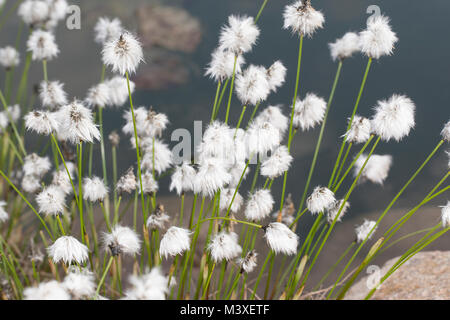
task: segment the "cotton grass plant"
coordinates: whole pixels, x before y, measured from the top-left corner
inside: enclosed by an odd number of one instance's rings
[[[28,27],[27,52],[19,53],[11,44],[0,48],[0,64],[5,72],[5,89],[1,89],[0,140],[0,216],[1,292],[4,299],[300,299],[315,297],[318,291],[327,299],[342,299],[366,266],[382,252],[399,241],[392,238],[410,218],[425,205],[448,191],[448,170],[420,202],[385,231],[379,228],[380,222],[430,161],[450,139],[450,122],[445,124],[437,144],[375,221],[364,220],[355,230],[355,238],[318,283],[310,283],[310,276],[336,224],[344,220],[352,194],[361,183],[384,184],[393,163],[392,156],[375,154],[382,142],[405,140],[415,125],[415,104],[408,96],[395,94],[379,101],[373,110],[359,107],[373,61],[393,54],[398,39],[385,16],[372,16],[361,33],[349,32],[328,46],[337,70],[328,100],[311,93],[299,96],[299,88],[306,79],[300,78],[303,48],[325,25],[325,16],[307,0],[287,4],[283,13],[284,27],[298,43],[296,83],[285,83],[287,69],[276,57],[269,67],[251,64],[245,54],[257,48],[260,31],[258,21],[269,0],[263,2],[257,16],[230,15],[220,32],[218,43],[204,74],[218,84],[210,110],[211,116],[194,160],[177,163],[164,139],[169,119],[159,108],[133,105],[134,84],[130,78],[145,60],[139,37],[126,30],[120,20],[100,17],[95,27],[95,42],[99,43],[100,83],[93,82],[83,101],[71,98],[62,82],[51,78],[51,60],[63,58],[64,48],[59,47],[53,31],[64,17],[68,3],[64,0],[12,1],[22,23]],[[341,143],[336,161],[330,164],[330,177],[321,177],[323,185],[311,186],[328,117],[344,64],[359,52],[368,58],[352,113],[348,116],[348,125],[336,139]],[[296,163],[291,153],[292,146],[301,140],[300,133],[321,127],[305,185],[287,192],[288,172]],[[442,221],[433,227],[406,236],[421,234],[421,238],[405,252],[383,277],[383,282],[403,264],[450,229],[450,211],[448,202],[442,209]],[[157,197],[162,179],[169,179],[174,198],[179,198],[180,212],[166,212]],[[43,72],[38,101],[26,96],[30,64],[39,64]],[[123,107],[123,127],[111,132],[103,131],[103,112],[113,107]],[[288,110],[283,106],[265,106],[265,101],[283,85],[294,86]],[[117,172],[117,152],[135,148],[136,161],[126,172]],[[315,222],[306,234],[296,232],[305,215],[311,215]],[[271,191],[275,179],[282,181],[281,198],[276,200]],[[364,248],[371,249],[355,270],[349,268]],[[324,289],[323,285],[339,267],[340,271],[332,286]],[[101,162],[102,176],[95,176],[92,169],[95,162]],[[31,145],[25,142],[30,135],[36,135],[40,143]],[[24,69],[16,84],[12,79],[21,65]],[[231,124],[231,113],[239,113],[238,123]],[[245,190],[242,185],[245,178],[251,181],[251,189]],[[231,104],[234,95],[239,99],[241,107]],[[112,172],[107,172],[107,158],[112,160]],[[192,207],[186,207],[186,194],[192,199]],[[225,119],[219,119],[220,108],[225,108]],[[100,158],[93,146],[98,142],[100,146]],[[110,140],[111,150],[106,149],[105,138]],[[275,260],[279,262],[278,275],[274,270]],[[253,112],[246,116],[248,107]]]

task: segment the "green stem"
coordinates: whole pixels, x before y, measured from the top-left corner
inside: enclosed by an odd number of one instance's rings
[[[112,256],[111,256],[107,265],[104,271],[100,281],[97,288],[96,293],[96,297],[98,297],[100,290],[105,280],[107,273],[109,270],[113,261],[114,261],[114,257]]]
[[[298,55],[297,71],[293,102],[290,119],[289,130],[288,142],[287,147],[289,152],[290,151],[293,135],[293,121],[295,112],[295,108],[298,94],[299,83],[301,67],[302,58],[303,44],[304,37],[302,34],[300,37]],[[284,176],[282,190],[280,202],[280,211],[283,210],[286,185],[287,181],[287,177],[288,171],[285,171]]]
[[[370,158],[381,139],[381,137],[378,137],[371,150],[367,158],[362,167],[359,171],[357,177],[355,178],[340,207],[337,214],[329,228],[317,252],[314,257],[312,262],[302,282],[301,286],[305,284],[308,277],[315,263],[323,248],[341,213],[345,205],[353,191],[356,187],[358,181]]]
[[[212,123],[214,120],[214,118],[216,111],[218,99],[220,93],[221,83],[223,82],[219,81],[217,87],[215,98],[214,102],[213,109],[211,116],[211,118],[210,122]]]
[[[236,137],[238,130],[239,129],[245,113],[246,111],[247,106],[245,105],[242,110],[237,126],[235,130],[234,138],[236,138]]]
[[[372,62],[372,58],[369,58],[367,64],[366,68],[360,88],[356,102],[354,108],[352,112],[352,115],[348,124],[346,132],[348,132],[350,129],[352,125],[354,117],[356,113],[363,93],[367,79],[368,75]],[[332,181],[334,181],[334,177],[337,169],[340,163],[340,159],[341,157],[346,144],[346,141],[347,140],[343,139],[337,159],[334,167],[333,172],[330,178],[329,185],[331,186]]]
[[[426,159],[414,173],[408,181],[397,194],[380,216],[377,221],[375,225],[371,230],[366,237],[361,243],[338,277],[333,288],[329,291],[327,298],[331,297],[331,296],[335,289],[337,284],[341,279],[357,255],[369,238],[375,229],[387,213],[389,211],[406,189],[413,181],[435,154],[445,141],[441,140],[438,144]]]
[[[260,17],[268,1],[269,0],[264,0],[264,1],[257,15],[254,20],[255,25],[256,24]]]
[[[338,65],[337,71],[335,77],[330,95],[327,107],[321,127],[320,133],[317,142],[314,154],[313,159],[309,172],[307,180],[299,206],[299,213],[303,208],[304,202],[305,202],[308,191],[313,174],[315,169],[318,156],[322,141],[329,112],[331,108],[332,103],[336,89],[340,76],[342,68],[342,61],[340,61]]]
[[[228,103],[226,112],[225,123],[226,125],[228,122],[229,114],[231,103],[232,96],[233,94],[234,84],[236,73],[236,68],[238,56],[236,53],[235,57],[234,62],[233,72],[229,94]]]
[[[1,169],[0,171],[0,174],[16,192],[25,202],[35,214],[38,218],[43,226],[47,232],[52,241],[54,240],[52,233],[50,231],[47,226],[45,222],[36,210],[26,198],[17,188],[11,181],[4,173]]]

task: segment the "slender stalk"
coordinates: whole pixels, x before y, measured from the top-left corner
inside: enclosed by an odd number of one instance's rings
[[[380,285],[381,284],[396,271],[399,267],[405,263],[415,255],[433,242],[440,237],[450,230],[450,228],[445,228],[445,229],[430,237],[429,240],[423,241],[423,244],[422,244],[415,250],[411,253],[409,253],[405,258],[405,254],[397,260],[397,261],[388,271],[382,278],[380,281]],[[373,288],[365,298],[365,300],[366,300],[370,299],[375,292],[377,288]]]
[[[324,116],[324,120],[322,122],[320,133],[317,142],[314,154],[313,159],[309,172],[307,180],[302,196],[299,207],[299,212],[301,212],[307,195],[312,177],[315,169],[318,156],[322,141],[329,112],[331,108],[332,103],[341,72],[343,64],[341,60],[338,65],[338,66],[332,88],[329,98],[326,111]]]
[[[17,141],[19,145],[20,149],[24,156],[28,155],[27,154],[22,138],[20,136],[14,121],[13,120],[10,113],[8,108],[7,103],[3,94],[2,90],[0,90],[0,99],[3,105],[5,111],[7,115],[9,121],[12,128]]]
[[[104,271],[99,283],[97,287],[96,294],[97,299],[99,294],[99,293],[102,286],[105,280],[107,273],[109,270],[111,266],[113,261],[114,261],[114,257],[112,256],[111,256],[107,265]]]
[[[44,80],[47,84],[48,82],[48,78],[47,65],[47,61],[45,58],[43,61],[42,59],[43,69],[43,74]]]
[[[142,180],[141,167],[140,150],[137,132],[135,115],[134,110],[131,92],[128,72],[126,72],[127,86],[128,88],[130,107],[132,115],[133,124],[135,140],[137,161],[140,190],[144,190],[143,187]],[[141,192],[141,202],[144,221],[148,220],[147,219],[147,214],[145,209],[145,205],[144,192]]]
[[[240,279],[241,279],[242,274],[243,273],[239,272],[237,277],[236,277],[230,290],[227,296],[226,295],[226,300],[230,300],[230,299],[238,284]]]
[[[230,79],[228,78],[225,82],[225,83],[221,91],[220,97],[216,107],[213,119],[214,121],[217,118],[220,107],[222,103],[223,98],[229,83]]]
[[[228,122],[229,114],[231,103],[232,96],[234,87],[234,83],[236,74],[236,67],[238,56],[239,55],[235,55],[234,63],[233,72],[231,83],[231,86],[229,91],[229,95],[227,108],[226,112],[225,123],[226,125]]]
[[[181,196],[180,214],[180,219],[179,222],[181,227],[183,224],[184,208],[184,204],[185,196],[184,191]]]
[[[335,179],[332,185],[334,187],[336,184],[344,167],[350,151],[353,145],[353,143],[350,143],[347,148],[346,152],[335,177]]]
[[[214,121],[214,117],[216,112],[217,104],[220,92],[220,90],[222,82],[220,81],[218,81],[216,93],[214,102],[213,109],[211,116],[211,118],[210,122],[212,123]]]
[[[260,103],[257,103],[254,108],[250,118],[247,124],[246,130],[247,128],[248,130],[248,128],[252,122],[260,105]]]
[[[80,216],[80,228],[81,236],[83,244],[86,244],[86,234],[83,213],[83,203],[82,198],[83,200],[82,191],[82,160],[82,142],[77,145],[78,169],[78,177],[79,179],[78,184],[79,182],[78,198],[79,204],[78,204]]]
[[[235,130],[234,138],[236,138],[236,137],[238,130],[239,129],[245,113],[247,108],[247,106],[245,105],[242,110],[238,123]]]
[[[291,112],[289,128],[288,145],[287,143],[288,151],[290,151],[293,135],[293,121],[295,112],[295,108],[298,94],[299,83],[301,67],[302,58],[303,44],[304,37],[302,34],[300,37],[298,53],[298,57],[297,70],[295,87],[294,92],[293,104]],[[283,182],[282,191],[280,202],[280,211],[283,209],[284,203],[286,185],[287,181],[287,177],[288,171],[284,172],[284,178]]]
[[[203,294],[202,298],[204,301],[207,296],[207,291],[208,293],[209,286],[211,279],[216,263],[215,262],[212,266],[210,271],[208,277],[207,281],[203,290]]]
[[[363,93],[367,79],[370,68],[372,64],[372,58],[369,58],[367,64],[360,88],[354,108],[352,112],[352,114],[348,124],[346,132],[348,132],[350,129],[352,125],[354,117],[356,113]],[[330,186],[333,180],[334,182],[334,177],[337,169],[340,163],[340,160],[346,144],[346,141],[347,140],[343,139],[340,149],[332,174],[330,178],[329,184]]]
[[[357,176],[354,180],[341,205],[337,214],[329,228],[327,233],[322,241],[320,246],[314,257],[308,270],[301,284],[302,287],[305,283],[314,265],[324,246],[340,215],[346,203],[353,191],[356,187],[358,181],[370,158],[381,139],[382,138],[378,137],[367,158],[359,172]]]
[[[267,264],[273,255],[274,255],[273,251],[270,251],[265,260],[258,275],[255,285],[253,289],[253,294],[252,292],[251,300],[254,300],[255,298],[256,292],[260,282],[265,269]]]
[[[17,188],[11,181],[4,173],[1,169],[0,172],[0,174],[14,190],[25,202],[30,208],[33,212],[38,218],[53,242],[54,238],[52,234],[48,228],[45,222],[36,210],[26,198]]]
[[[57,215],[56,218],[58,222],[60,229],[61,232],[64,237],[66,234],[64,230],[64,228],[59,215]]]
[[[268,1],[269,0],[264,0],[264,1],[257,15],[254,20],[255,23],[257,23]]]
[[[100,142],[101,156],[103,173],[103,177],[105,185],[108,185],[107,175],[106,164],[105,148],[104,143],[103,123],[103,108],[99,106],[98,110],[99,122],[99,129],[101,137]]]
[[[361,243],[348,262],[337,279],[334,286],[328,294],[327,298],[331,297],[331,296],[335,289],[337,284],[341,279],[344,275],[347,270],[356,257],[359,252],[367,241],[375,229],[387,213],[389,211],[406,189],[413,181],[435,154],[437,152],[444,142],[442,139],[425,160],[414,173],[404,186],[401,189],[383,212],[378,219],[376,223],[367,236]]]

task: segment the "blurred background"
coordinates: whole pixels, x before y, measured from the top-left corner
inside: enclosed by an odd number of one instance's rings
[[[449,120],[449,113],[450,43],[447,39],[450,22],[448,18],[450,2],[437,0],[422,1],[330,0],[312,0],[313,6],[325,13],[326,26],[304,44],[300,90],[301,99],[310,91],[328,99],[337,66],[330,58],[328,44],[349,31],[359,31],[365,28],[369,5],[380,6],[381,13],[390,17],[392,26],[399,39],[393,56],[381,58],[373,64],[358,113],[369,118],[378,99],[387,99],[394,93],[407,94],[417,105],[417,125],[408,138],[400,143],[380,143],[376,154],[391,154],[395,159],[388,178],[383,186],[366,183],[359,186],[350,198],[351,208],[341,224],[336,229],[319,263],[328,266],[354,238],[352,229],[366,218],[376,219],[437,143],[444,123]],[[179,127],[193,131],[193,120],[202,120],[206,126],[210,117],[216,86],[214,82],[204,77],[205,68],[217,43],[220,29],[230,14],[256,15],[263,0],[229,0],[225,1],[199,0],[85,0],[71,2],[81,7],[81,30],[68,30],[62,23],[55,34],[62,54],[48,65],[50,80],[61,80],[71,97],[84,98],[88,88],[100,80],[101,68],[101,47],[94,42],[93,28],[98,18],[103,16],[120,18],[124,26],[139,35],[145,47],[145,62],[133,78],[137,85],[134,102],[167,114],[171,123],[162,138],[173,147],[177,142],[170,142],[170,133]],[[294,89],[298,44],[298,38],[282,28],[284,6],[292,2],[284,0],[269,0],[258,23],[261,33],[257,46],[245,56],[247,63],[269,66],[276,60],[281,60],[288,69],[286,84],[259,109],[272,104],[282,104],[285,115],[289,115]],[[327,184],[349,116],[353,108],[367,60],[360,54],[345,62],[331,111],[311,188],[319,184]],[[446,172],[448,160],[443,150],[436,156],[399,201],[381,226],[383,230],[421,200]],[[292,150],[295,161],[288,175],[287,188],[297,206],[302,196],[319,129],[295,136]],[[405,228],[403,234],[434,225],[439,219],[439,205],[444,205],[448,199],[444,195],[419,213]],[[128,138],[123,137],[120,147],[119,174],[135,163],[135,153],[131,149]],[[104,112],[105,135],[124,124],[122,114],[128,107]],[[19,18],[9,19],[2,32],[0,47],[15,44]],[[171,180],[167,177],[160,182],[160,196],[176,210],[179,204],[169,195],[168,186]],[[381,262],[400,253],[412,243],[408,240],[379,257]],[[236,124],[241,110],[240,103],[234,98],[231,108],[231,123]],[[42,77],[41,65],[33,64],[31,70],[33,83],[38,83]],[[304,217],[299,230],[301,238],[309,228],[312,218]],[[274,197],[280,201],[282,178],[273,184]],[[433,248],[448,249],[450,236],[437,241]],[[21,42],[23,61],[25,49],[23,38]],[[99,174],[101,164],[99,160],[95,165]]]

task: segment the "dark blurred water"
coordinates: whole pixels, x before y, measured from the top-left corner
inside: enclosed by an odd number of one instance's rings
[[[371,107],[380,99],[388,98],[394,93],[406,94],[414,100],[417,106],[417,126],[410,136],[401,143],[382,143],[375,153],[394,155],[394,165],[384,186],[365,184],[358,188],[351,198],[352,208],[348,215],[357,215],[370,211],[383,209],[394,193],[400,188],[438,141],[441,128],[450,115],[448,104],[449,94],[450,61],[447,57],[450,47],[447,36],[450,25],[448,17],[450,2],[438,0],[422,1],[329,0],[325,1],[313,1],[313,5],[324,13],[326,20],[325,28],[321,30],[310,40],[305,40],[301,77],[300,94],[302,98],[307,92],[314,92],[327,99],[330,91],[336,68],[329,55],[328,44],[348,31],[358,31],[364,28],[368,15],[365,10],[371,5],[379,5],[383,14],[389,15],[394,30],[400,39],[393,56],[382,58],[373,64],[358,113],[370,117],[372,113]],[[218,1],[205,0],[179,1],[160,1],[160,3],[181,6],[199,19],[203,27],[204,37],[196,53],[182,57],[189,61],[191,73],[189,82],[185,85],[158,91],[138,91],[134,97],[136,105],[154,106],[157,110],[168,114],[171,123],[163,139],[169,141],[171,131],[177,128],[193,129],[193,120],[203,120],[205,125],[209,119],[215,91],[215,84],[203,76],[203,71],[210,58],[210,54],[217,44],[217,37],[220,29],[230,14],[256,15],[262,1],[248,0]],[[137,30],[133,13],[138,6],[150,2],[134,0],[126,1],[117,0],[99,1],[77,1],[82,10],[82,30],[68,31],[62,25],[56,33],[62,54],[49,64],[49,78],[61,80],[72,97],[83,98],[87,89],[100,79],[101,66],[100,47],[93,42],[93,26],[99,16],[119,16],[130,30]],[[284,114],[288,114],[293,95],[297,57],[298,39],[282,28],[282,14],[284,6],[291,1],[270,0],[258,23],[262,31],[257,45],[251,53],[246,55],[247,63],[269,65],[279,58],[288,68],[286,84],[264,104],[284,104]],[[366,63],[366,58],[357,56],[345,62],[341,79],[336,93],[318,162],[311,186],[327,183],[348,117],[353,107]],[[319,130],[296,135],[293,150],[295,161],[287,180],[287,188],[297,204],[302,194]],[[446,158],[442,152],[424,171],[400,202],[400,206],[415,203],[420,195],[432,187],[446,169]],[[123,110],[112,110],[105,113],[105,134],[123,124],[122,115]],[[17,30],[17,17],[7,23],[0,39],[0,46],[14,43]],[[124,138],[120,151],[120,173],[136,161]],[[231,122],[236,125],[240,110],[239,101],[233,99]],[[31,78],[35,82],[42,78],[41,66],[33,64]],[[274,195],[279,200],[282,178],[274,182]],[[161,193],[168,193],[169,178],[161,181]],[[151,61],[151,54],[146,51],[146,60]],[[96,170],[100,169],[99,162],[94,165]]]

